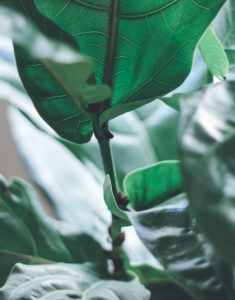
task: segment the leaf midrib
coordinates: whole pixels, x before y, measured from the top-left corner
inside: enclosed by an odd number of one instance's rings
[[[159,8],[147,12],[134,15],[128,14],[119,14],[119,18],[122,19],[134,19],[147,17],[158,13],[180,1],[181,0],[172,0],[170,3],[166,4]],[[82,0],[73,0],[77,3],[85,7],[100,11],[109,13],[113,10],[110,8],[102,7],[87,3]]]

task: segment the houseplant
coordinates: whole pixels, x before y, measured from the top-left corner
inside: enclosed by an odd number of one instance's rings
[[[2,286],[0,294],[1,299],[141,299],[170,299],[172,291],[178,299],[233,299],[233,247],[229,244],[233,237],[233,96],[233,81],[212,84],[212,76],[222,80],[233,76],[232,68],[228,71],[228,61],[223,48],[210,25],[225,1],[207,1],[206,5],[200,1],[171,1],[134,4],[130,1],[104,1],[98,4],[94,1],[34,1],[1,1],[1,32],[13,38],[18,69],[25,88],[39,113],[53,129],[53,131],[38,117],[17,78],[1,75],[2,94],[19,109],[12,111],[10,116],[19,148],[37,182],[45,192],[59,221],[48,217],[41,209],[35,192],[23,181],[16,179],[9,183],[1,179],[2,245]],[[190,82],[190,89],[174,91],[189,75],[195,50],[198,45],[208,69],[208,75],[199,79],[210,84],[200,91]],[[148,254],[142,254],[142,264],[132,262],[133,257],[144,251],[139,245],[132,253],[125,244],[123,228],[133,225],[141,240],[161,265],[157,266],[152,257],[143,263]],[[232,2],[227,2],[220,16],[220,26],[215,23],[215,29],[221,37],[232,16]],[[232,67],[232,33],[223,41]],[[113,123],[111,131],[108,125],[109,121],[126,112],[139,109]],[[180,110],[181,106],[179,146],[177,136],[178,113],[174,110]],[[99,148],[106,177],[102,175],[102,165],[97,154]],[[157,98],[161,99],[143,109],[139,108]],[[105,206],[100,192],[104,181]],[[132,243],[131,234],[126,233],[126,242]],[[109,141],[113,144],[114,160]],[[14,86],[9,93],[9,82]],[[95,137],[89,142],[93,133]]]

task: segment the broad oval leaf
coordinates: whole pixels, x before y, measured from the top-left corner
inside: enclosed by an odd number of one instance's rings
[[[210,86],[184,99],[182,107],[181,126],[181,143],[185,186],[194,213],[202,229],[210,240],[225,257],[235,262],[234,246],[235,240],[235,221],[233,217],[235,210],[234,200],[235,198],[234,186],[235,178],[234,159],[235,139],[235,82],[225,82]]]
[[[147,3],[143,2],[121,1],[108,1],[101,3],[97,1],[72,1],[68,3],[64,0],[46,2],[41,0],[33,0],[39,11],[68,33],[73,36],[79,46],[81,53],[92,59],[96,64],[95,74],[97,84],[106,83],[112,88],[113,94],[109,102],[101,109],[100,124],[127,111],[131,110],[173,90],[183,82],[190,70],[194,51],[200,38],[226,0],[209,0],[205,7],[199,2],[185,0],[183,1],[171,0],[158,2],[152,0]],[[54,83],[44,69],[39,66],[31,69],[30,73],[25,66],[31,63],[26,56],[16,51],[20,72],[23,80],[42,113],[46,114],[51,111],[63,120],[62,116],[65,111],[65,105],[69,114],[69,128],[75,130],[78,125],[77,112],[68,94],[61,91]],[[84,134],[87,138],[91,132],[91,127],[84,115],[79,115],[80,124],[84,122]],[[53,101],[46,101],[41,105],[46,97]],[[34,61],[32,65],[38,65]],[[67,135],[68,140],[71,136]]]
[[[125,193],[128,197],[130,199],[130,203],[135,210],[143,210],[158,202],[160,203],[165,199],[178,194],[181,192],[181,182],[180,165],[178,161],[163,161],[154,165],[133,171],[126,176],[124,182],[124,189]]]

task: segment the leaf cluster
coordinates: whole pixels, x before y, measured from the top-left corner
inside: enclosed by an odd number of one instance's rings
[[[43,194],[52,212],[49,217],[42,208],[38,194],[29,184],[18,178],[9,181],[0,177],[0,300],[30,299],[165,300],[173,299],[230,300],[235,298],[234,273],[235,254],[234,187],[235,112],[234,53],[234,34],[232,25],[235,17],[233,0],[194,0],[134,1],[56,0],[52,1],[34,0],[2,0],[0,4],[0,33],[13,39],[15,57],[0,60],[0,99],[12,104],[8,115],[17,148],[33,179]],[[109,140],[113,134],[114,138],[109,149]]]

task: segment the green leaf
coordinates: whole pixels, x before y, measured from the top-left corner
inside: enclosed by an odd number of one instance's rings
[[[227,76],[228,79],[233,80],[235,79],[235,4],[233,0],[227,0],[225,4],[218,15],[213,24],[213,27],[220,40],[222,43],[228,58],[229,62],[229,72]]]
[[[124,182],[124,187],[131,205],[136,210],[128,212],[128,217],[142,241],[160,263],[168,274],[195,299],[231,299],[234,294],[232,286],[227,278],[223,277],[222,266],[230,268],[227,264],[219,260],[210,244],[206,240],[198,231],[194,221],[191,223],[187,199],[182,193],[172,198],[171,194],[175,193],[181,184],[180,167],[179,162],[163,162],[154,166],[134,172],[128,175]]]
[[[225,258],[235,262],[234,248],[235,238],[235,222],[233,216],[235,211],[234,200],[235,195],[234,190],[235,171],[234,164],[235,130],[234,122],[235,104],[235,82],[223,82],[218,84],[210,86],[184,99],[181,122],[181,144],[183,159],[183,165],[185,185],[193,211],[202,229],[210,240]]]
[[[53,220],[46,216],[40,205],[40,202],[32,188],[23,181],[16,179],[9,183],[1,177],[0,184],[0,232],[1,236],[0,245],[0,261],[1,273],[0,280],[2,283],[13,265],[17,262],[40,264],[41,263],[51,263],[56,261],[65,262],[69,262],[104,261],[104,253],[100,246],[89,235],[81,234],[66,224]],[[96,246],[97,251],[95,255],[89,250]],[[73,247],[76,242],[77,248]]]
[[[173,279],[168,276],[165,270],[157,268],[158,267],[153,267],[153,263],[151,266],[146,264],[130,266],[129,265],[128,269],[136,273],[138,276],[141,282],[151,293],[151,300],[167,300],[171,299],[178,300],[190,300],[192,299],[178,284],[177,285]]]
[[[226,54],[224,50],[223,46],[220,41],[211,27],[209,27],[202,37],[199,43],[199,48],[201,52],[203,58],[207,66],[210,73],[214,76],[220,78],[222,78],[226,76],[228,72],[229,68],[229,62]]]
[[[0,296],[2,300],[13,300],[30,299],[34,298],[35,300],[40,299],[56,300],[59,299],[67,300],[72,299],[88,299],[92,300],[99,299],[109,300],[113,299],[124,300],[147,300],[151,297],[149,291],[142,286],[136,278],[129,281],[108,280],[108,276],[100,273],[96,266],[89,264],[74,265],[64,264],[33,266],[26,266],[18,263],[13,270],[6,283],[0,290]]]
[[[151,286],[151,285],[147,287],[151,292],[151,300],[172,300],[170,299],[179,300],[192,300],[193,298],[186,293],[180,286],[172,282],[168,282],[170,283],[166,283],[156,284]]]
[[[164,161],[132,172],[127,175],[124,181],[124,191],[127,196],[130,200],[131,207],[137,210],[142,210],[150,207],[162,202],[163,200],[178,194],[181,192],[181,178],[180,165],[178,161]]]
[[[181,99],[182,93],[177,93],[170,96],[160,97],[158,98],[161,100],[169,106],[176,110],[176,111],[180,111],[180,105],[179,100]]]
[[[15,251],[34,256],[40,255],[45,258],[50,259],[69,261],[71,257],[59,235],[52,226],[50,221],[45,215],[34,192],[31,187],[24,182],[18,179],[13,180],[9,185],[2,177],[0,182],[1,186],[0,200],[1,206],[1,215],[0,219],[1,223],[1,248],[4,250]],[[16,242],[16,238],[19,238],[18,242]]]
[[[40,186],[45,193],[48,199],[52,205],[57,217],[71,224],[75,227],[79,229],[81,233],[86,233],[92,236],[106,248],[111,246],[107,242],[107,232],[110,222],[110,218],[103,200],[102,184],[104,179],[87,158],[83,159],[83,164],[77,161],[67,149],[52,137],[39,131],[23,116],[19,112],[11,110],[10,117],[13,133],[16,140],[19,151],[26,163],[31,175]],[[139,264],[145,262],[151,265],[155,265],[154,260],[149,253],[136,236],[136,232],[129,227],[126,231],[125,251],[129,254],[129,258],[133,264]],[[97,151],[95,147],[94,152],[89,152],[94,155]],[[123,148],[126,140],[127,138],[123,140]],[[44,157],[39,162],[38,157]],[[86,147],[91,144],[88,144],[81,147]],[[51,154],[49,155],[49,149],[51,149]],[[88,165],[90,172],[86,169]],[[47,178],[43,174],[48,174]],[[98,177],[93,176],[98,174]],[[124,124],[122,120],[121,124]]]
[[[155,101],[136,111],[119,117],[111,122],[110,127],[115,136],[111,144],[114,157],[118,180],[121,187],[124,176],[132,170],[154,163],[158,160],[171,159],[175,159],[178,157],[177,144],[177,136],[178,114],[159,101]],[[82,161],[91,172],[97,177],[99,181],[103,183],[103,168],[97,142],[94,138],[90,143],[85,145],[78,145],[67,141],[56,136],[40,118],[30,104],[26,97],[21,93],[12,89],[5,83],[0,82],[1,86],[0,93],[0,97],[4,99],[20,109],[34,125],[42,131],[47,133],[55,139],[66,146],[78,159]],[[20,117],[12,117],[12,123],[13,131],[17,129],[16,122],[20,122]],[[35,155],[34,153],[28,154],[24,158],[30,161],[30,157]],[[21,147],[26,147],[31,142],[28,142]],[[18,139],[20,145],[23,141],[22,139]],[[165,135],[168,135],[169,139],[164,139]],[[35,152],[35,147],[32,147],[32,151]],[[24,135],[25,140],[28,135]]]
[[[84,300],[93,300],[97,299],[104,300],[140,300],[146,300],[150,299],[150,293],[144,286],[140,285],[139,281],[136,276],[135,278],[128,282],[114,281],[104,281],[99,283],[95,285],[84,293]]]
[[[10,116],[13,124],[17,124],[17,126],[12,127],[14,136],[19,150],[36,183],[42,188],[53,207],[56,216],[60,219],[72,225],[84,233],[91,235],[100,243],[107,248],[107,231],[110,221],[110,216],[103,199],[102,186],[83,164],[62,145],[46,134],[40,131],[29,123],[27,119],[23,117],[21,113],[12,110]]]
[[[35,299],[40,299],[42,298],[51,300],[62,299],[66,300],[73,299],[81,299],[84,290],[99,280],[95,271],[89,268],[89,266],[83,265],[69,265],[64,264],[32,266],[28,266],[20,264],[17,264],[14,268],[5,285],[0,290],[0,298],[3,300],[8,300]]]
[[[147,6],[143,3],[121,2],[118,8],[115,4],[84,1],[77,1],[68,3],[64,0],[54,3],[46,3],[40,0],[34,0],[36,5],[40,12],[51,20],[63,30],[73,36],[81,52],[91,59],[96,63],[95,73],[97,84],[106,83],[112,88],[113,94],[100,117],[100,124],[127,111],[132,110],[152,100],[173,90],[182,83],[190,72],[194,51],[200,38],[223,4],[226,0],[210,0],[205,7],[191,2],[166,1],[160,4],[153,0],[149,2]],[[39,110],[51,124],[61,126],[58,113],[61,120],[66,120],[68,125],[63,124],[66,128],[63,136],[75,142],[87,141],[91,133],[91,125],[83,114],[79,116],[80,123],[84,122],[83,126],[83,138],[76,139],[72,134],[68,134],[69,129],[76,130],[78,123],[78,114],[68,94],[60,89],[41,66],[25,68],[28,64],[38,65],[36,62],[32,62],[23,54],[16,51],[20,73],[27,89],[30,93]],[[94,22],[87,22],[87,20],[96,18]],[[65,112],[69,111],[68,115],[61,117]],[[32,74],[38,80],[32,79]],[[55,110],[57,114],[57,120],[55,114]]]
[[[86,105],[92,103],[103,100],[110,97],[111,93],[109,87],[102,85],[95,85],[91,78],[93,73],[94,67],[91,61],[76,52],[78,48],[72,38],[54,24],[38,13],[33,2],[26,6],[23,2],[13,1],[9,3],[3,2],[0,8],[1,20],[3,26],[1,26],[1,32],[11,37],[18,46],[16,47],[17,59],[19,64],[24,64],[24,71],[20,74],[22,78],[29,76],[31,80],[26,80],[25,85],[29,93],[32,97],[39,112],[44,119],[62,136],[76,142],[83,142],[89,140],[91,136],[91,121],[89,116],[85,111]],[[39,85],[44,85],[42,89],[38,88],[34,78],[42,76],[44,78]],[[42,35],[33,24],[32,19],[36,24],[47,36]],[[58,40],[70,44],[70,48],[54,40]],[[53,37],[53,40],[49,40],[46,36]],[[53,110],[49,109],[52,102]],[[67,96],[67,100],[63,105],[63,102]],[[32,56],[37,57],[37,62]],[[71,122],[76,125],[71,127]],[[17,10],[9,9],[13,7]],[[27,18],[22,15],[26,14]],[[60,104],[63,106],[61,110]],[[22,14],[16,12],[20,11]],[[31,19],[28,19],[29,15]]]
[[[134,170],[157,162],[166,159],[178,159],[178,142],[177,137],[178,113],[160,101],[153,101],[153,102],[137,110],[118,117],[110,122],[110,129],[114,135],[114,139],[112,139],[111,144],[118,181],[120,186],[122,186],[125,175]],[[64,144],[80,159],[84,162],[88,160],[93,162],[103,173],[103,167],[99,152],[97,140],[92,139],[90,143],[85,145],[77,145],[66,142]],[[165,139],[166,134],[169,138]]]
[[[200,240],[192,229],[189,216],[188,203],[184,196],[179,196],[168,200],[150,209],[138,212],[130,212],[129,217],[143,243],[151,252],[162,265],[168,274],[195,299],[232,299],[234,292],[232,288],[222,275],[220,272],[215,258],[208,258],[208,252],[211,253],[211,248],[204,240],[202,245]]]

